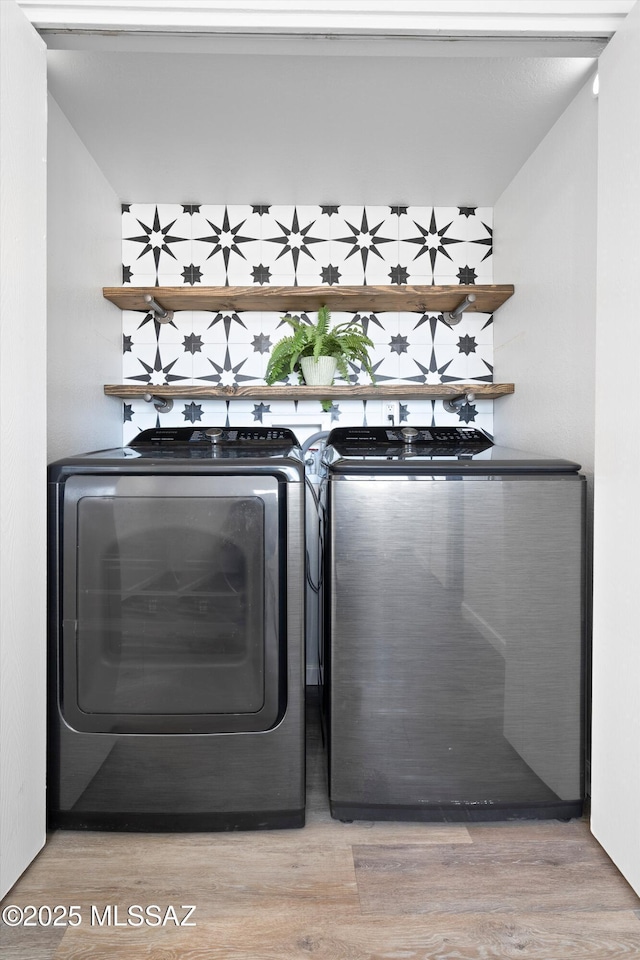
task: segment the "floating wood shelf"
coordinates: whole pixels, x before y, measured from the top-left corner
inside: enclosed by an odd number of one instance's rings
[[[463,285],[429,286],[396,285],[388,286],[326,286],[299,287],[288,286],[228,287],[103,287],[103,296],[122,309],[149,312],[149,305],[143,297],[150,294],[164,308],[169,310],[302,312],[317,309],[326,304],[331,310],[361,312],[452,312],[467,295],[473,293],[476,299],[468,308],[469,312],[493,313],[514,293],[513,285]]]
[[[167,385],[155,384],[138,385],[134,384],[104,385],[104,394],[125,399],[137,399],[149,394],[169,399],[213,399],[234,400],[255,399],[276,401],[280,400],[341,399],[345,400],[402,399],[431,399],[454,398],[472,391],[478,399],[494,399],[514,393],[514,383],[448,383],[435,385],[392,384],[315,386],[297,385],[270,386],[263,384],[240,386]]]

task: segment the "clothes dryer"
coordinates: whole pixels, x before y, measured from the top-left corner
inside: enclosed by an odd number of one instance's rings
[[[124,449],[104,450],[58,461],[50,466],[51,563],[49,807],[50,825],[68,828],[226,830],[304,825],[304,469],[296,437],[288,429],[185,427],[147,430]]]

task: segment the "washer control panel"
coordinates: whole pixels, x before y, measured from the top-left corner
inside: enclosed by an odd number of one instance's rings
[[[443,426],[421,427],[407,426],[403,427],[351,427],[337,428],[331,431],[327,444],[341,444],[354,445],[359,443],[370,446],[377,444],[386,445],[394,443],[417,443],[457,444],[480,443],[486,445],[491,439],[484,431],[473,427],[447,427]]]
[[[393,458],[422,457],[429,458],[474,456],[493,446],[493,441],[485,432],[475,427],[457,426],[449,427],[441,426],[423,427],[407,426],[401,427],[347,427],[334,429],[328,437],[327,446],[333,448],[339,456],[361,458]]]
[[[486,443],[488,437],[484,432],[476,428],[468,427],[423,427],[417,428],[413,427],[385,429],[385,443],[402,442],[451,444],[464,443]]]

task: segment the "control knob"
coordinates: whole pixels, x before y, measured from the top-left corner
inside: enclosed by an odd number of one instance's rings
[[[419,435],[419,431],[413,427],[403,427],[400,432],[403,439],[406,443],[413,443]]]
[[[222,439],[223,433],[222,429],[218,428],[210,428],[205,431],[205,435],[209,438],[210,442],[214,444],[219,442]]]

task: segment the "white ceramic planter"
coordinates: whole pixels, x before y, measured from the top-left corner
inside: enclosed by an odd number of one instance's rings
[[[336,357],[321,356],[317,358],[309,357],[301,358],[300,363],[302,371],[306,384],[311,386],[316,385],[332,385],[337,365]]]

